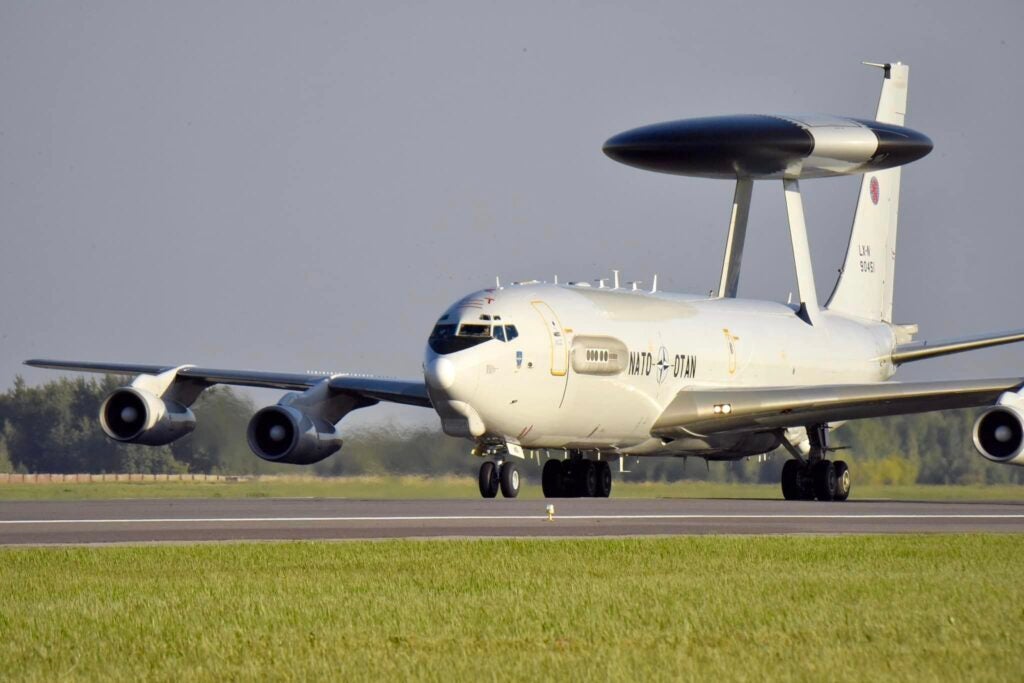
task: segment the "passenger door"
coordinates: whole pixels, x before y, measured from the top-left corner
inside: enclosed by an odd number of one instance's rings
[[[550,357],[550,371],[552,375],[559,377],[566,377],[568,369],[569,345],[565,337],[564,330],[561,325],[560,321],[551,307],[543,301],[532,301],[532,305],[541,317],[548,332],[551,352]]]

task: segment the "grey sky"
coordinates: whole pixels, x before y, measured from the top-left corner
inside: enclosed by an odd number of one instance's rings
[[[729,183],[662,176],[619,166],[601,155],[601,142],[622,129],[673,118],[738,112],[820,112],[870,117],[877,100],[881,75],[858,61],[900,60],[911,64],[909,125],[931,135],[937,149],[904,173],[896,295],[898,321],[920,323],[923,339],[1023,327],[1020,180],[1024,6],[1020,3],[526,3],[42,3],[4,1],[0,11],[0,384],[6,388],[18,372],[34,383],[53,375],[19,366],[28,357],[161,362],[279,370],[332,369],[416,377],[426,336],[438,313],[463,293],[503,279],[599,278],[618,266],[629,280],[660,274],[661,288],[702,293],[716,286],[732,188]],[[780,186],[757,185],[740,295],[783,300],[795,286]],[[830,291],[845,248],[858,181],[846,177],[805,183],[805,202],[821,299]],[[922,363],[902,371],[898,378],[1022,375],[1024,348],[1012,347]],[[432,418],[413,409],[388,408],[347,421]]]

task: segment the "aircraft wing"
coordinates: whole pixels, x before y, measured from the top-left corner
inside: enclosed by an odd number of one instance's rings
[[[801,387],[695,389],[681,391],[654,424],[651,434],[657,437],[668,438],[729,432],[763,431],[864,418],[993,405],[1003,392],[1020,391],[1024,385],[1024,378],[901,383],[889,382],[872,384],[811,386]]]
[[[431,406],[424,382],[360,375],[313,373],[288,373],[219,369],[188,366],[111,363],[33,359],[24,362],[28,366],[71,371],[135,375],[141,374],[156,375],[177,368],[177,377],[194,380],[207,386],[218,384],[299,391],[304,391],[326,380],[331,391],[359,396],[374,402],[381,401],[426,407]]]
[[[1024,341],[1024,330],[1019,329],[1000,333],[973,336],[935,342],[920,341],[897,345],[892,354],[892,362],[897,365],[909,362],[985,348]]]

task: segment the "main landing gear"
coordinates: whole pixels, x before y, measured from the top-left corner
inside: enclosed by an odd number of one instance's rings
[[[851,477],[848,465],[843,461],[830,461],[825,456],[830,450],[827,445],[827,428],[822,425],[807,429],[811,447],[808,459],[792,459],[785,462],[781,476],[781,486],[783,495],[786,500],[846,501],[851,490]]]
[[[492,461],[486,461],[481,466],[479,473],[479,489],[483,498],[495,498],[500,490],[504,498],[516,498],[520,492],[521,477],[516,463],[508,461],[500,463],[496,463]]]
[[[584,458],[573,458],[566,460],[549,459],[545,462],[542,472],[542,487],[545,498],[574,497],[608,497],[611,491],[612,481],[611,469],[607,461],[596,461]]]

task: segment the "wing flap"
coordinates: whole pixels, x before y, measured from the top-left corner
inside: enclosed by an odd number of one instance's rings
[[[1020,390],[1024,383],[1020,378],[910,383],[884,383],[860,385],[833,385],[796,387],[687,390],[680,392],[658,419],[652,429],[652,435],[663,438],[731,432],[760,431],[874,417],[992,405],[1003,392]]]

